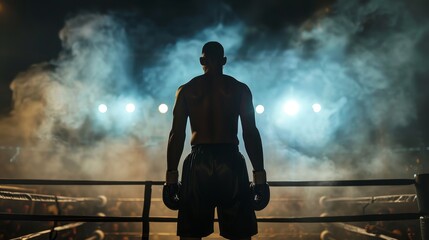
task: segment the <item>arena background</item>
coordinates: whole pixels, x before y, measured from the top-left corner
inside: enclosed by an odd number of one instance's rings
[[[429,135],[427,107],[429,37],[428,2],[423,0],[403,1],[226,1],[23,1],[0,0],[0,173],[3,178],[130,180],[163,180],[166,166],[166,143],[171,121],[171,114],[176,88],[202,72],[198,60],[202,46],[206,41],[215,40],[223,43],[228,62],[223,71],[250,85],[255,105],[263,105],[266,111],[256,116],[264,147],[265,164],[269,180],[327,180],[393,178],[412,178],[415,173],[427,173],[429,169],[427,156]],[[321,210],[314,210],[311,204],[321,196],[368,196],[381,193],[379,189],[343,188],[330,190],[325,188],[273,189],[273,198],[300,200],[301,207],[285,205],[275,201],[263,215],[319,215]],[[141,189],[80,187],[69,190],[75,194],[84,195],[141,196]],[[299,105],[299,111],[293,116],[284,112],[284,103],[294,99]],[[413,188],[391,188],[386,193],[413,193]],[[130,114],[122,108],[130,102],[135,103],[135,111]],[[164,102],[169,108],[166,114],[158,112],[158,106]],[[323,107],[317,114],[310,107],[317,102]],[[107,104],[108,110],[105,114],[98,111],[99,104]],[[67,188],[46,190],[67,193]],[[311,203],[303,204],[302,199],[311,199]],[[184,153],[190,151],[187,143]]]

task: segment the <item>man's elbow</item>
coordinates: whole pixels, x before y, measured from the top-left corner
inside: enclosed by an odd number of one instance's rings
[[[254,138],[255,137],[259,137],[259,132],[257,128],[255,127],[250,127],[252,128],[243,129],[243,133],[242,134],[244,139]]]
[[[169,140],[170,142],[175,141],[184,141],[186,137],[186,133],[181,131],[171,131],[170,134]]]

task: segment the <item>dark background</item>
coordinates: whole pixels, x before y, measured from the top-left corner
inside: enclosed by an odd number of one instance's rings
[[[12,95],[9,85],[17,74],[27,69],[33,64],[48,61],[57,57],[61,49],[61,42],[57,34],[67,19],[79,13],[86,12],[94,12],[101,13],[116,12],[122,14],[129,14],[131,20],[126,24],[138,24],[139,19],[147,21],[177,37],[189,35],[208,24],[212,24],[221,18],[223,22],[230,22],[239,19],[263,34],[253,34],[249,31],[247,38],[250,42],[258,42],[258,48],[269,47],[280,31],[290,26],[299,26],[321,9],[333,6],[337,1],[331,0],[279,1],[270,0],[264,1],[253,0],[249,1],[170,1],[166,0],[156,1],[139,1],[127,0],[123,1],[103,0],[90,1],[62,0],[46,0],[42,1],[20,0],[1,0],[0,6],[0,116],[7,116],[13,108]],[[410,146],[425,145],[429,140],[428,90],[429,84],[427,71],[419,73],[414,77],[417,114],[416,119],[406,127],[394,129],[393,134],[398,135],[398,141]],[[417,18],[423,21],[428,21],[425,16],[428,9],[428,2],[415,0],[406,2]],[[383,27],[383,18],[379,18],[368,23],[365,27],[370,32]],[[419,43],[418,50],[424,55],[429,55],[429,34]],[[140,49],[136,57],[154,54],[149,47]],[[166,37],[162,44],[174,43],[174,38]],[[357,1],[363,4],[370,1]],[[230,14],[223,14],[226,10]],[[179,25],[187,27],[176,27]]]
[[[152,20],[160,28],[166,28],[173,31],[178,35],[184,35],[189,34],[201,27],[216,20],[216,8],[211,7],[216,3],[221,1],[171,1],[167,0],[155,1],[148,1],[126,0],[122,1],[104,0],[85,1],[81,0],[44,0],[40,1],[22,0],[12,1],[0,1],[0,92],[0,113],[4,115],[10,112],[12,105],[9,84],[19,72],[26,70],[30,65],[56,58],[61,49],[61,42],[58,36],[58,32],[64,25],[66,19],[78,13],[87,12],[104,13],[114,11],[118,12],[122,11],[134,14],[134,19],[142,18]],[[293,1],[254,1],[225,1],[221,3],[231,7],[237,18],[243,19],[250,24],[260,27],[268,31],[273,32],[287,25],[298,25],[311,16],[314,12],[323,7],[332,4],[333,0]],[[192,23],[191,28],[174,28],[178,20],[187,26]],[[195,18],[200,21],[191,21]]]

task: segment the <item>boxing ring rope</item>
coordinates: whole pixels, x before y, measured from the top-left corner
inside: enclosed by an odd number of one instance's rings
[[[18,192],[4,191],[0,190],[0,200],[30,201],[37,202],[45,202],[47,203],[56,201],[56,197],[58,202],[65,203],[92,202],[96,202],[102,205],[105,197],[104,196],[92,197],[75,197],[55,195],[39,194],[23,192]],[[325,196],[321,197],[320,201],[322,205],[325,204],[330,204],[338,202],[345,202],[358,204],[381,203],[413,203],[417,202],[417,194],[402,194],[400,195],[372,196],[370,197],[346,197],[328,198]],[[109,198],[109,200],[119,202],[144,202],[144,198],[134,197],[120,197],[118,198]],[[281,198],[277,199],[272,197],[270,201],[302,201],[302,199],[297,199]],[[160,198],[152,198],[151,201],[154,202],[160,202],[163,200]]]
[[[341,202],[360,204],[384,203],[413,203],[417,202],[417,195],[415,194],[402,194],[400,195],[390,195],[382,196],[360,197],[341,197],[333,198],[321,197],[320,202],[323,205],[328,204],[332,204],[336,203]]]
[[[360,235],[366,236],[375,237],[379,239],[390,240],[397,240],[397,238],[395,238],[382,234],[369,233],[364,229],[353,225],[342,223],[333,223],[334,226],[341,229],[351,232],[356,233]],[[322,231],[321,237],[323,240],[327,239],[332,240],[330,239],[334,240],[334,238],[329,236],[329,231],[324,231],[323,233]]]
[[[283,218],[263,217],[257,218],[258,222],[281,223],[316,223],[339,222],[355,222],[378,221],[411,220],[416,220],[420,219],[420,224],[422,239],[429,239],[429,227],[427,226],[429,217],[429,174],[419,174],[413,179],[391,179],[357,180],[323,181],[269,181],[270,187],[313,187],[336,186],[387,186],[414,185],[416,189],[419,213],[378,214],[366,215],[334,216],[312,217],[295,217]],[[51,180],[37,179],[33,180],[29,179],[0,179],[0,184],[5,185],[145,185],[142,217],[119,217],[97,216],[53,215],[4,214],[0,214],[0,220],[31,221],[52,221],[75,222],[141,222],[143,227],[142,230],[142,239],[149,239],[149,222],[177,222],[177,218],[165,217],[149,217],[152,191],[152,186],[157,185],[163,185],[164,181],[103,181],[81,180]]]
[[[11,239],[12,240],[23,240],[35,238],[43,235],[48,234],[52,231],[50,228],[49,230],[45,230],[29,234],[19,237]],[[55,227],[55,228],[52,229],[58,232],[72,229],[81,226],[85,224],[85,222],[75,222],[77,223],[73,223]]]
[[[3,191],[10,191],[14,190],[12,191],[25,192],[34,192],[32,193],[36,192],[36,189],[25,188],[12,186],[1,186],[0,184],[0,190]]]
[[[8,200],[23,201],[44,202],[48,203],[49,202],[73,203],[84,202],[96,202],[100,203],[104,200],[100,197],[95,198],[93,197],[70,197],[54,195],[37,194],[33,193],[19,193],[7,191],[0,191],[0,200]]]

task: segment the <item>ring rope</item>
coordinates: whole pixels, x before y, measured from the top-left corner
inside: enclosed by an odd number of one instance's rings
[[[0,191],[0,200],[8,200],[23,201],[44,202],[48,203],[55,202],[55,195],[39,194],[20,192]],[[77,197],[63,196],[57,195],[58,202],[65,203],[91,202],[100,202],[104,200],[99,197]],[[121,202],[144,202],[144,198],[136,197],[131,197],[127,198],[121,197],[123,198],[109,198],[110,201]],[[274,198],[270,201],[302,201],[302,199],[294,198]],[[154,202],[162,202],[162,198],[152,198],[151,201]]]
[[[4,145],[0,145],[0,150],[15,150],[18,148],[20,148],[26,151],[45,152],[57,152],[54,150],[47,149],[43,149],[32,147],[24,147],[16,146]],[[429,151],[429,146],[415,146],[417,147],[399,148],[392,148],[391,150],[394,152],[414,152]]]
[[[163,185],[165,181],[121,181],[99,180],[57,180],[37,179],[0,179],[0,184],[4,184],[25,185],[147,185],[149,184],[154,185]]]
[[[325,203],[346,202],[359,204],[374,203],[413,203],[417,202],[417,195],[415,194],[403,194],[399,195],[389,195],[383,196],[361,197],[348,197],[328,198],[324,198],[322,201]]]
[[[55,202],[57,201],[63,203],[67,203],[88,202],[86,201],[100,202],[100,198],[88,197],[74,197],[58,196],[41,194],[27,193],[21,193],[6,191],[0,191],[0,200],[9,200],[24,201],[45,202]]]
[[[335,186],[341,186],[345,187],[352,186],[394,186],[407,185],[411,185],[415,184],[415,179],[373,179],[371,180],[349,180],[327,181],[280,181],[268,182],[271,188],[272,187],[312,187]]]
[[[296,234],[292,232],[288,232],[284,233],[280,233],[258,233],[258,237],[263,239],[267,238],[271,239],[273,238],[278,239],[280,235],[281,236],[293,238]],[[143,235],[139,232],[103,232],[106,237],[111,236],[117,237],[119,236],[140,237]],[[177,237],[177,234],[173,232],[158,232],[156,233],[151,233],[150,235],[162,237]],[[310,237],[314,237],[319,236],[318,234],[310,233],[300,233],[300,237],[307,239]],[[209,236],[212,237],[216,239],[221,238],[220,234],[216,232]]]
[[[35,238],[43,235],[48,234],[51,232],[51,229],[47,229],[49,230],[45,230],[29,234],[19,237],[11,239],[12,240],[22,240]],[[60,226],[55,227],[54,230],[58,232],[67,230],[75,228],[85,224],[85,222],[75,222],[77,223],[72,223]]]
[[[109,198],[109,201],[122,202],[144,202],[144,198],[134,197],[124,197],[118,198],[112,197],[114,198]],[[303,201],[303,199],[299,198],[272,198],[271,197],[270,202],[290,202]],[[151,197],[151,202],[161,202],[163,201],[161,197],[153,197],[152,199]]]
[[[271,187],[300,187],[309,186],[313,187],[332,186],[388,186],[411,185],[415,184],[415,179],[373,179],[371,180],[350,180],[328,181],[267,181]],[[146,184],[155,185],[163,185],[165,181],[120,181],[98,180],[58,180],[36,179],[0,179],[0,184],[8,184],[31,185],[148,185]]]
[[[8,186],[0,185],[0,190],[3,191],[13,191],[11,190],[15,191],[28,192],[34,192],[38,191],[36,189],[28,188],[19,187],[13,186]]]
[[[416,220],[420,218],[420,213],[398,213],[396,214],[376,214],[360,215],[338,216],[308,217],[293,217],[285,218],[263,217],[257,218],[258,222],[283,223],[315,223],[338,222],[357,222],[380,221]],[[143,221],[141,217],[133,217],[129,216],[119,217],[91,216],[67,215],[40,215],[18,214],[6,214],[0,213],[0,220],[29,221],[51,221],[74,222],[141,222]],[[177,222],[177,218],[169,217],[149,217],[149,222]]]
[[[397,240],[397,238],[395,238],[382,234],[376,234],[367,232],[365,229],[349,224],[341,223],[333,223],[332,225],[338,228],[343,229],[347,231],[363,235],[367,236],[376,237],[380,239],[389,240]]]

